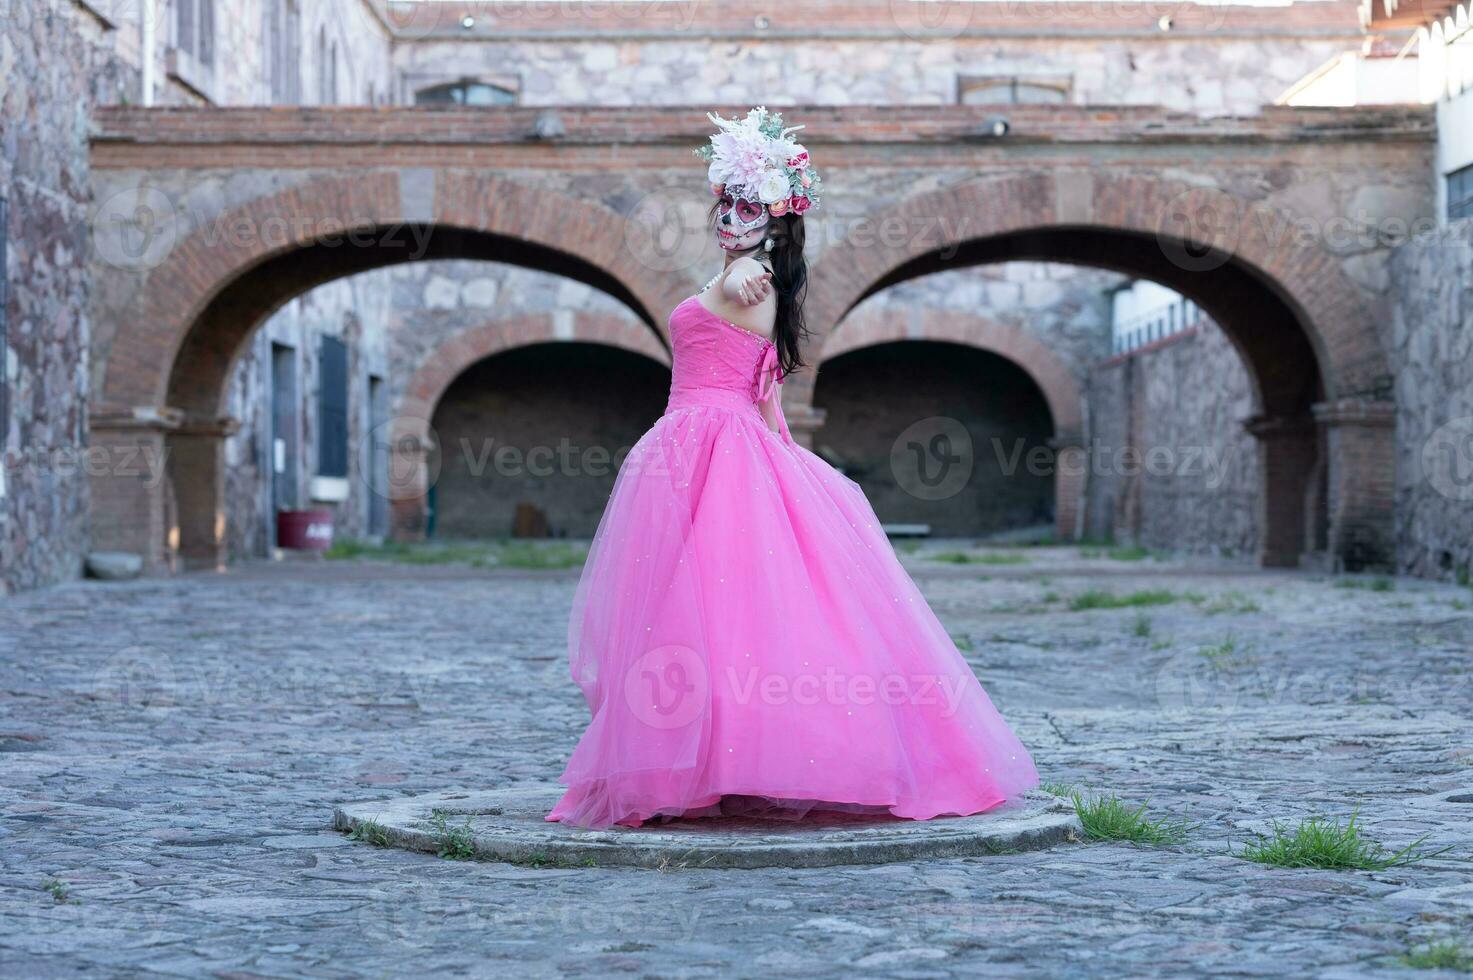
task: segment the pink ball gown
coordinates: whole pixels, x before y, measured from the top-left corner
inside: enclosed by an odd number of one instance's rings
[[[859,486],[793,441],[781,413],[775,345],[713,314],[693,295],[670,314],[674,375],[666,412],[631,450],[617,478],[577,588],[569,634],[572,673],[593,715],[561,778],[568,790],[546,819],[588,827],[638,824],[651,818],[732,813],[795,818],[812,809],[880,813],[915,819],[979,813],[1038,784],[1035,768],[897,558]]]

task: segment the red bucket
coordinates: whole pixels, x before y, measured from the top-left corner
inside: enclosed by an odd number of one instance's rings
[[[326,551],[332,546],[334,517],[332,510],[300,510],[296,511],[279,511],[277,515],[277,545],[284,549],[315,551]]]

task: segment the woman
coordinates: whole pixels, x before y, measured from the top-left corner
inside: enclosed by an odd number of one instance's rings
[[[569,634],[572,670],[593,715],[562,777],[568,791],[546,819],[584,826],[636,825],[652,818],[740,813],[795,818],[813,809],[884,813],[916,819],[982,812],[1038,783],[1033,764],[902,567],[859,486],[792,441],[777,395],[784,375],[802,366],[805,213],[818,203],[820,179],[780,117],[759,107],[737,121],[710,116],[720,129],[697,154],[710,163],[717,244],[725,251],[725,268],[670,314],[674,374],[666,413],[632,449],[616,482],[577,589]]]

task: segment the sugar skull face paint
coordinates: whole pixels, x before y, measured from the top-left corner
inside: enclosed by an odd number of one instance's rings
[[[767,207],[759,202],[751,201],[728,194],[723,194],[717,204],[715,226],[718,246],[727,250],[745,250],[756,246],[761,240],[764,232],[771,219]]]

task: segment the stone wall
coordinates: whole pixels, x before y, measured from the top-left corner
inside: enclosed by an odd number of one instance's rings
[[[1137,37],[1051,38],[1045,28],[1032,37],[911,38],[892,26],[890,36],[876,39],[754,38],[715,42],[695,29],[680,36],[547,39],[424,41],[397,45],[394,54],[403,104],[412,104],[415,90],[468,77],[512,89],[522,104],[690,105],[739,103],[755,100],[771,104],[946,104],[961,101],[969,79],[992,76],[1038,79],[1065,85],[1069,102],[1094,105],[1148,104],[1207,114],[1256,112],[1317,66],[1356,43],[1349,36],[1336,40],[1237,36],[1226,33],[1182,39],[1142,32]]]
[[[34,0],[10,0],[0,21],[0,110],[3,125],[0,189],[7,199],[5,295],[8,344],[3,347],[3,397],[8,417],[0,418],[0,594],[78,576],[86,545],[87,467],[127,465],[131,461],[85,457],[91,285],[87,267],[90,188],[87,109],[96,102],[113,100],[136,84],[133,74],[107,52],[102,24],[75,5]]]
[[[1257,509],[1260,492],[1256,441],[1242,426],[1254,412],[1251,383],[1241,359],[1220,327],[1205,318],[1197,328],[1104,362],[1092,370],[1087,395],[1092,463],[1087,486],[1086,537],[1167,550],[1253,557],[1260,543]]]
[[[1397,426],[1396,495],[1399,569],[1413,574],[1466,579],[1473,573],[1473,296],[1469,289],[1469,270],[1473,268],[1473,221],[1464,219],[1398,249],[1391,258],[1391,346],[1396,382]]]

